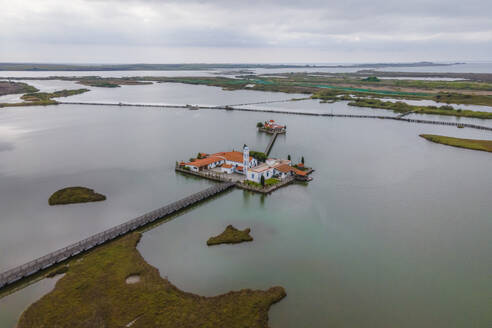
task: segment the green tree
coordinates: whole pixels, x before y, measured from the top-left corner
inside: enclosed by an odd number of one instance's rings
[[[256,126],[258,127],[256,128],[262,128],[263,127],[263,123],[262,122],[258,122]]]
[[[262,174],[260,181],[260,183],[262,186],[263,188],[265,185],[265,179],[263,175]]]
[[[306,163],[305,162],[304,156],[302,156],[301,161],[302,164]]]
[[[291,160],[291,155],[289,154],[287,158],[289,160]]]

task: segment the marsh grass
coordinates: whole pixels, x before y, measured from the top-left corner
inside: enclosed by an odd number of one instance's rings
[[[52,98],[66,97],[83,93],[91,91],[87,89],[77,89],[69,90],[63,89],[65,90],[56,91],[51,93],[43,92],[32,92],[24,94],[21,98],[25,102],[13,103],[0,103],[0,107],[11,107],[34,106],[39,106],[54,105],[59,103]]]
[[[283,287],[273,287],[265,291],[245,289],[213,297],[204,297],[181,291],[160,275],[157,269],[147,264],[135,247],[142,234],[135,232],[96,249],[84,256],[84,261],[71,263],[69,271],[58,281],[54,290],[33,304],[22,314],[17,328],[38,327],[105,327],[109,328],[124,327],[134,320],[132,327],[189,327],[266,328],[268,324],[268,311],[271,305],[281,300],[286,295]],[[135,284],[126,284],[126,278],[136,273],[140,276],[140,282]]]
[[[209,246],[221,244],[232,244],[244,242],[248,241],[252,241],[254,239],[250,235],[250,229],[248,228],[244,230],[239,230],[232,226],[233,225],[228,225],[223,233],[217,236],[209,238],[207,241],[207,245]]]
[[[455,147],[463,148],[488,152],[492,152],[492,140],[468,139],[457,138],[445,136],[437,135],[425,134],[421,134],[420,137],[424,138],[432,142],[438,143]]]
[[[485,112],[468,110],[456,109],[450,106],[444,105],[439,107],[435,106],[418,106],[412,105],[402,102],[398,102],[382,101],[378,99],[366,98],[359,98],[347,104],[351,106],[375,108],[391,110],[397,113],[403,113],[412,111],[419,114],[429,114],[462,117],[467,117],[485,119],[492,119],[492,112]]]
[[[51,195],[48,201],[50,205],[59,205],[77,203],[84,203],[89,202],[104,201],[107,197],[103,195],[93,191],[95,190],[84,187],[68,187],[57,191]]]

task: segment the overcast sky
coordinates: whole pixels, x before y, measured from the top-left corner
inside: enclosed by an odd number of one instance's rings
[[[295,62],[300,63],[410,61],[430,60],[435,61],[449,61],[492,60],[492,0],[344,0],[336,1],[326,0],[244,1],[222,0],[197,1],[121,0],[0,0],[0,62],[19,62],[127,63],[214,62]]]

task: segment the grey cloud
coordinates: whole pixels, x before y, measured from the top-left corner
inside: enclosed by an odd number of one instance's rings
[[[492,24],[489,16],[492,9],[492,1],[472,0],[466,2],[453,0],[415,1],[376,0],[370,1],[357,0],[331,1],[312,0],[300,1],[287,0],[269,1],[256,0],[239,2],[222,0],[194,1],[123,0],[117,1],[91,0],[46,0],[42,5],[36,0],[17,0],[15,6],[8,0],[0,0],[3,10],[0,14],[0,61],[13,57],[7,45],[16,44],[19,48],[54,45],[70,47],[75,45],[92,46],[102,45],[107,46],[180,48],[192,47],[215,48],[245,48],[252,50],[262,48],[304,48],[306,52],[322,50],[338,52],[360,52],[361,61],[367,55],[364,51],[375,51],[379,53],[400,54],[406,51],[420,58],[427,53],[439,58],[439,52],[449,52],[453,47],[457,57],[484,59],[491,50],[492,38]]]

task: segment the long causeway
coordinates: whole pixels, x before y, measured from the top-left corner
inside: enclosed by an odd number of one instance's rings
[[[403,117],[394,116],[376,115],[339,114],[325,113],[316,113],[296,111],[289,111],[273,109],[271,110],[262,109],[230,107],[226,106],[197,106],[199,109],[227,110],[270,113],[296,115],[313,116],[328,117],[349,118],[372,119],[380,119],[393,120],[401,122],[424,124],[442,125],[471,128],[482,130],[492,131],[492,127],[468,123],[450,122],[418,119],[411,119]],[[147,104],[125,103],[112,103],[90,102],[78,102],[58,101],[59,104],[84,105],[113,106],[147,107],[166,108],[189,108],[185,105],[163,105]]]
[[[38,272],[86,251],[105,243],[164,217],[177,212],[231,188],[235,185],[233,182],[223,182],[160,208],[142,215],[127,222],[104,231],[78,242],[17,267],[0,274],[0,289],[22,279],[30,276]]]

